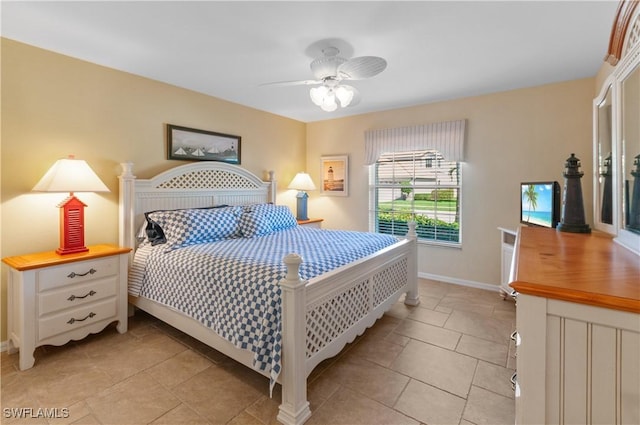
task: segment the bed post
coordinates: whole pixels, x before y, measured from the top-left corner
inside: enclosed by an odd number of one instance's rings
[[[122,173],[119,177],[119,245],[124,247],[135,248],[134,211],[134,184],[136,177],[132,173],[133,162],[126,162],[121,163]]]
[[[306,305],[305,288],[306,282],[299,277],[299,268],[303,258],[296,254],[288,254],[283,260],[287,268],[287,275],[280,283],[282,291],[282,369],[281,373],[282,393],[282,403],[279,408],[278,421],[287,425],[299,425],[304,423],[311,415],[309,404],[307,400],[306,369]]]
[[[269,185],[268,202],[276,204],[276,201],[277,182],[275,179],[275,173],[273,170],[269,170],[268,173],[268,179]]]
[[[417,272],[417,244],[416,221],[409,221],[408,224],[409,229],[406,238],[411,241],[411,254],[409,254],[407,271],[408,275],[408,290],[406,294],[404,303],[408,305],[415,306],[419,305],[420,301],[418,289]]]

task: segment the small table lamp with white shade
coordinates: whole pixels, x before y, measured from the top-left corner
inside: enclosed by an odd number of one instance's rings
[[[307,211],[307,202],[308,196],[307,191],[316,190],[316,188],[309,174],[301,172],[296,174],[287,189],[293,189],[298,190],[298,194],[296,195],[297,201],[297,214],[296,218],[299,220],[308,220]]]
[[[69,192],[69,197],[59,204],[60,212],[60,247],[55,251],[62,255],[89,251],[84,244],[84,209],[86,205],[74,196],[74,192],[109,192],[108,188],[84,160],[78,160],[71,155],[67,158],[58,160],[47,172],[35,186],[32,191],[53,192]]]

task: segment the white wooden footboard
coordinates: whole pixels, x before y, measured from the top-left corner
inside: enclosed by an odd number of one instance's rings
[[[278,420],[286,425],[303,424],[311,414],[306,394],[306,378],[321,361],[336,355],[349,343],[371,326],[406,292],[405,303],[412,305],[419,304],[417,285],[416,244],[415,223],[411,223],[407,239],[393,246],[307,282],[300,279],[298,270],[303,259],[293,253],[283,259],[288,269],[287,277],[282,281],[282,339],[283,353],[281,379],[283,395]]]

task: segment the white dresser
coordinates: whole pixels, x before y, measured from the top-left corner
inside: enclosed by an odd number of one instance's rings
[[[519,344],[517,348],[516,424],[640,424],[640,262],[637,256],[612,241],[612,237],[603,233],[583,234],[564,233],[549,229],[523,227],[519,229],[515,250],[512,287],[517,291],[517,329]]]
[[[118,322],[117,329],[121,334],[127,331],[127,269],[129,249],[108,245],[90,246],[88,252],[76,254],[60,255],[54,251],[4,258],[3,262],[10,266],[8,277],[8,323],[9,353],[20,350],[19,366],[22,371],[33,366],[35,360],[33,354],[36,347],[43,345],[61,345],[73,340],[79,340],[92,333],[98,332],[114,321]]]

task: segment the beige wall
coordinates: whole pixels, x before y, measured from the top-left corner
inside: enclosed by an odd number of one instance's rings
[[[309,207],[309,216],[325,217],[325,227],[368,230],[368,172],[364,162],[364,131],[371,129],[409,126],[450,120],[467,119],[466,159],[462,169],[463,195],[462,214],[463,238],[462,249],[420,245],[419,272],[448,277],[452,281],[497,285],[500,279],[500,238],[497,226],[514,229],[518,226],[520,200],[519,181],[557,180],[563,186],[563,170],[565,161],[573,152],[580,159],[585,177],[582,182],[587,220],[591,224],[592,183],[589,178],[592,168],[592,103],[595,82],[593,78],[499,93],[347,118],[307,124],[307,167],[315,182],[320,182],[320,155],[350,154],[350,194],[348,198],[328,197],[312,192]]]
[[[348,154],[350,159],[350,196],[345,198],[322,196],[317,192],[310,193],[309,216],[325,218],[326,227],[367,230],[368,170],[364,165],[364,130],[404,126],[467,118],[468,122],[466,161],[463,170],[463,249],[420,246],[420,272],[446,276],[453,280],[498,284],[500,269],[498,226],[514,228],[518,225],[519,181],[557,179],[561,184],[564,161],[572,151],[581,159],[586,177],[591,174],[591,106],[594,95],[594,79],[589,79],[308,124],[301,123],[200,94],[2,39],[1,172],[2,193],[0,257],[53,249],[58,245],[58,210],[61,194],[35,194],[29,191],[55,160],[70,153],[87,160],[111,190],[109,194],[81,194],[89,206],[86,212],[86,243],[117,242],[117,176],[120,162],[130,160],[135,163],[134,173],[143,179],[180,163],[166,160],[164,123],[242,135],[242,166],[259,175],[274,169],[280,183],[279,203],[295,206],[294,193],[285,189],[297,171],[306,168],[319,185],[321,155]],[[1,342],[6,340],[6,267],[2,269]],[[591,182],[582,181],[586,206],[591,204]],[[586,207],[587,218],[591,221],[591,207]]]
[[[4,257],[26,253],[50,250],[58,246],[58,204],[65,198],[63,194],[31,193],[31,189],[57,159],[73,154],[89,163],[112,192],[103,194],[80,194],[79,198],[87,203],[85,240],[86,244],[117,243],[117,206],[119,163],[128,160],[135,162],[134,173],[142,179],[181,163],[166,160],[164,124],[169,123],[242,136],[242,166],[262,177],[267,170],[275,170],[280,184],[280,202],[295,205],[295,192],[285,190],[288,183],[305,164],[305,124],[158,82],[92,64],[8,40],[2,38],[1,149],[2,201],[0,256]],[[6,341],[6,266],[2,265],[2,325],[0,341]]]

